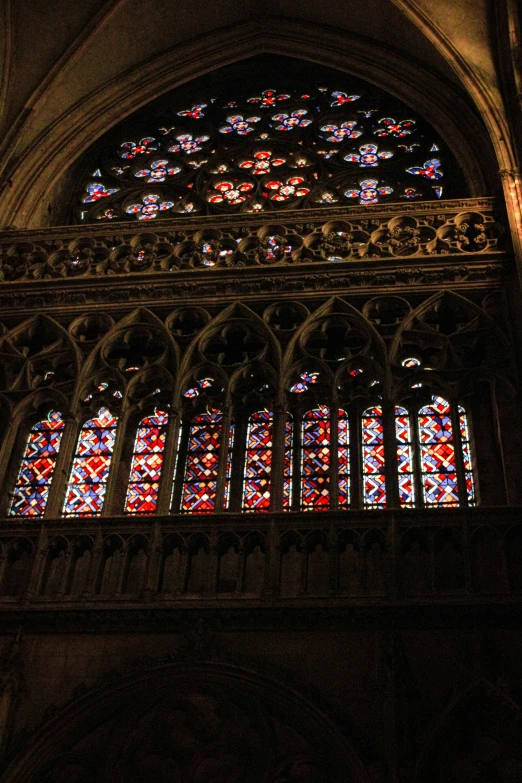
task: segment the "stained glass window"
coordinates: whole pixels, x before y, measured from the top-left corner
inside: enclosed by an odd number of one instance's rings
[[[250,416],[248,424],[245,459],[243,490],[243,510],[248,512],[257,511],[268,511],[270,506],[272,445],[273,415],[271,411],[264,410],[255,412]]]
[[[302,454],[301,485],[301,508],[306,511],[319,510],[325,510],[329,509],[330,489],[330,411],[327,406],[321,405],[316,409],[311,410],[304,414],[302,424]]]
[[[14,491],[14,495],[9,512],[11,516],[42,516],[45,510],[56,461],[60,447],[63,433],[64,423],[61,413],[56,411],[51,411],[47,418],[34,425],[30,431],[18,475]]]
[[[349,434],[349,423],[347,413],[343,410],[339,410],[338,415],[338,488],[339,486],[338,501],[339,507],[347,507],[350,502],[350,457]]]
[[[185,513],[210,513],[221,510],[216,508],[222,433],[223,429],[223,413],[215,408],[206,413],[196,415],[192,420],[190,427],[181,501],[181,511]],[[233,430],[232,426],[229,435],[229,446],[227,456],[227,463],[224,507],[228,507],[229,481]]]
[[[284,471],[283,496],[283,509],[288,510],[291,508],[292,498],[293,464],[293,420],[289,417],[286,422],[285,429]]]
[[[433,129],[405,105],[371,85],[339,73],[334,82],[344,79],[343,91],[324,81],[325,76],[313,66],[300,63],[294,68],[286,60],[279,63],[278,90],[270,89],[271,77],[258,90],[232,66],[222,74],[222,88],[202,77],[197,84],[169,95],[153,108],[147,106],[135,116],[114,144],[114,136],[99,143],[105,157],[97,162],[98,169],[82,184],[78,207],[80,219],[96,222],[116,219],[147,221],[184,214],[269,211],[291,203],[294,208],[358,204],[364,206],[388,200],[439,199],[443,191],[452,197],[452,181],[455,163]],[[194,92],[212,94],[203,104],[194,100]],[[134,128],[144,122],[148,136],[135,135]],[[269,105],[266,95],[278,96]],[[309,82],[305,89],[299,84],[303,78]]]
[[[156,411],[154,415],[143,418],[139,424],[135,441],[125,508],[126,514],[152,514],[156,510],[161,470],[165,445],[168,416],[166,412]]]
[[[400,507],[410,508],[414,507],[415,503],[414,472],[411,427],[408,411],[404,408],[396,405],[395,410],[395,428],[397,447],[397,460],[399,499]]]
[[[362,461],[363,483],[363,503],[365,508],[384,508],[386,504],[386,489],[384,443],[384,434],[382,416],[382,408],[378,405],[365,410],[362,416]]]
[[[475,505],[475,491],[472,468],[470,436],[469,431],[469,427],[465,410],[462,406],[458,407],[463,462],[465,477],[468,505]]]
[[[459,505],[459,497],[454,438],[452,424],[450,406],[447,400],[439,396],[433,396],[431,404],[420,409],[418,417],[418,423],[422,472],[422,483],[424,500],[426,507],[450,507]],[[464,418],[465,429],[467,434],[467,423]]]
[[[64,511],[65,516],[100,516],[103,506],[116,435],[118,420],[107,408],[102,407],[99,411],[97,416],[84,424],[81,430],[65,496]]]

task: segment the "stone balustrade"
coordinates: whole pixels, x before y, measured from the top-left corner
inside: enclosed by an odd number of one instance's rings
[[[218,515],[49,520],[41,524],[3,520],[1,536],[0,599],[3,609],[68,607],[83,608],[122,605],[186,606],[225,605],[267,604],[364,605],[366,601],[389,604],[433,600],[464,604],[487,596],[509,601],[522,592],[522,508],[448,509],[444,511],[393,511],[301,514]]]

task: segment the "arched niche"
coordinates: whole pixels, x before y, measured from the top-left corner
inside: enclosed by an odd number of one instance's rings
[[[5,773],[4,781],[49,783],[66,774],[74,781],[158,781],[180,779],[191,781],[225,779],[229,781],[265,781],[294,780],[354,783],[370,783],[367,773],[351,745],[321,709],[290,687],[249,670],[228,664],[195,662],[159,666],[102,687],[88,695],[75,699],[40,731]]]

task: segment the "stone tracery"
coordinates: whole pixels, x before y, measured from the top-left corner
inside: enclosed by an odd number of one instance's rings
[[[78,446],[77,466],[71,475],[70,493],[77,481],[95,484],[96,509],[88,507],[81,513],[144,513],[172,501],[171,512],[324,508],[433,504],[421,490],[420,453],[430,482],[451,473],[455,489],[452,504],[474,504],[470,424],[464,418],[463,398],[468,395],[469,374],[480,372],[485,381],[506,376],[501,369],[511,351],[508,340],[485,312],[464,298],[442,293],[412,307],[405,298],[382,297],[365,302],[361,311],[339,299],[329,300],[307,316],[303,305],[284,303],[266,306],[262,315],[243,305],[235,305],[212,315],[202,308],[187,308],[159,317],[141,308],[111,326],[109,316],[96,316],[109,330],[92,343],[75,380],[50,375],[45,389],[60,389],[67,403],[61,409],[77,419],[66,426],[69,441],[92,421],[108,415],[111,421],[110,452],[114,450],[116,462],[109,474],[102,430],[89,428],[89,446]],[[449,426],[460,445],[436,444],[425,413],[435,399],[449,400],[453,412],[460,403],[460,426],[447,424],[436,435],[441,438]],[[163,416],[161,454],[153,444],[148,452],[143,429],[139,455],[134,444],[138,428]],[[273,425],[255,432],[247,425],[255,417],[274,416]],[[88,317],[76,317],[70,327],[86,351],[81,324],[88,323]],[[132,484],[133,500],[115,488],[113,474]],[[316,502],[304,500],[318,476],[324,472]],[[17,393],[7,375],[2,393],[16,405]],[[71,444],[61,456],[62,471],[70,472]],[[326,412],[322,437],[310,418]],[[402,430],[396,432],[392,405],[399,406]],[[198,499],[210,480],[211,505]],[[10,459],[11,476],[19,470],[16,448]],[[168,475],[163,475],[163,449],[168,441]],[[394,468],[393,445],[397,436],[401,457]],[[108,480],[110,506],[106,509],[101,498]],[[121,416],[123,433],[115,438],[116,422]],[[469,484],[467,501],[457,485]],[[312,456],[319,447],[323,468]],[[211,437],[208,428],[215,417],[216,433]],[[39,404],[45,416],[49,413],[43,397]],[[312,459],[308,468],[300,443]],[[66,514],[76,514],[68,499]],[[264,478],[256,471],[265,463]],[[442,495],[435,505],[448,503]],[[287,329],[277,328],[282,317]],[[20,423],[18,439],[25,437]],[[339,497],[331,489],[339,484]],[[420,441],[416,430],[421,419]],[[22,335],[24,324],[14,330]]]
[[[306,85],[290,81],[285,89],[265,84],[258,88],[246,84],[231,95],[227,85],[206,84],[205,80],[192,86],[192,97],[176,91],[151,113],[143,112],[121,129],[105,148],[85,186],[78,215],[83,222],[135,219],[151,222],[164,215],[239,212],[256,213],[291,207],[326,207],[356,202],[365,206],[385,200],[408,201],[458,195],[451,169],[457,170],[448,150],[431,128],[402,104],[369,84],[345,77],[343,89],[335,88],[335,77],[318,76],[309,65],[310,82]]]

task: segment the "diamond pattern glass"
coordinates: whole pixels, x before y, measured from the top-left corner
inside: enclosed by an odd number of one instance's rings
[[[264,410],[255,412],[250,416],[248,424],[245,458],[243,490],[243,510],[247,512],[260,511],[268,511],[270,506],[272,446],[273,415],[271,411]]]
[[[283,494],[283,509],[288,511],[291,507],[292,497],[293,462],[293,420],[289,417],[286,422],[285,431],[284,473]]]
[[[347,413],[340,409],[338,412],[338,482],[339,490],[338,499],[339,507],[348,507],[350,500],[350,460],[349,437],[349,423]]]
[[[137,515],[153,514],[156,510],[159,486],[168,421],[168,413],[156,410],[155,415],[143,418],[139,424],[135,441],[125,507],[125,513]]]
[[[102,511],[118,423],[118,419],[106,408],[101,408],[96,417],[86,422],[81,430],[65,496],[64,509],[64,515],[68,517],[75,516],[99,516]]]
[[[51,483],[63,433],[64,424],[61,413],[56,411],[51,411],[47,418],[34,425],[30,431],[14,490],[14,494],[9,512],[10,516],[42,516],[45,510]]]
[[[302,458],[301,481],[301,509],[305,511],[327,510],[329,507],[330,493],[330,411],[327,406],[321,405],[316,409],[311,410],[304,414],[302,424]]]
[[[413,464],[412,437],[410,419],[408,412],[405,408],[396,405],[395,410],[395,427],[397,450],[397,464],[399,488],[399,501],[401,508],[413,508],[415,504],[415,496],[413,476],[414,469]]]
[[[439,396],[433,396],[432,404],[422,408],[419,412],[418,420],[424,501],[427,507],[454,507],[459,505],[459,495],[455,456],[455,450],[450,407],[449,403],[443,398]]]
[[[186,462],[181,501],[181,512],[186,513],[211,513],[217,510],[216,506],[221,440],[223,425],[223,414],[218,410],[213,410],[206,413],[197,415],[192,419],[189,435]],[[228,506],[228,489],[231,459],[231,448],[233,436],[233,431],[231,427],[227,457],[227,470],[224,506]]]
[[[363,503],[365,508],[384,508],[386,504],[386,489],[383,427],[382,416],[382,409],[379,405],[365,410],[362,416],[362,445]]]
[[[476,504],[475,490],[472,467],[471,448],[469,430],[465,409],[460,405],[458,408],[462,452],[465,475],[468,505],[472,506]]]

